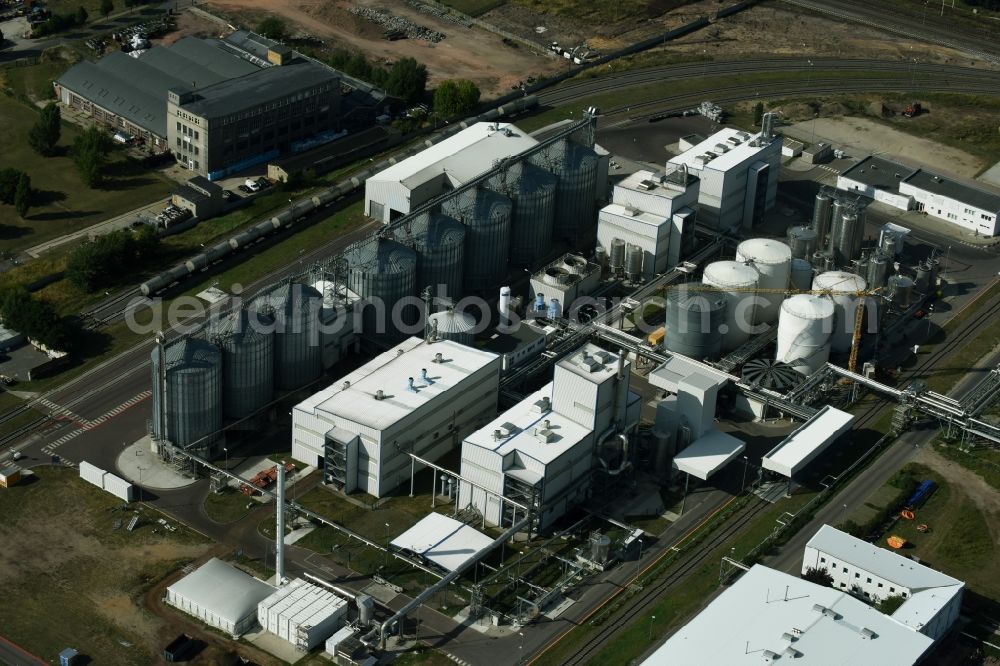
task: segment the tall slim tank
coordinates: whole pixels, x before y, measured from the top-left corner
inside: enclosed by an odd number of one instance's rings
[[[311,286],[295,282],[278,286],[258,301],[260,310],[274,317],[275,326],[274,345],[274,376],[275,388],[282,390],[293,390],[319,378],[322,372],[322,348],[319,337],[319,318],[323,300],[322,294]]]
[[[816,276],[812,286],[813,290],[832,292],[828,295],[832,300],[835,307],[834,324],[833,333],[831,337],[831,348],[833,352],[840,353],[849,351],[852,342],[855,323],[855,315],[860,296],[854,295],[867,289],[867,284],[863,278],[855,274],[842,271],[827,271]]]
[[[274,390],[274,357],[275,329],[274,320],[270,315],[258,312],[254,309],[241,309],[238,313],[230,315],[213,329],[212,336],[222,353],[222,398],[223,414],[227,419],[240,421],[248,429],[257,428],[257,423],[252,420],[243,421],[273,400]]]
[[[520,161],[509,166],[504,173],[489,180],[489,188],[506,196],[512,201],[512,209],[510,239],[510,264],[516,267],[529,267],[536,264],[550,253],[552,244],[556,189],[558,180],[556,176],[528,162]]]
[[[890,271],[890,259],[880,251],[877,251],[868,258],[868,263],[866,277],[866,282],[871,289],[875,289],[885,287]]]
[[[723,336],[720,330],[726,319],[726,295],[723,293],[693,289],[684,284],[669,291],[666,300],[664,348],[668,351],[699,360],[707,359],[714,360],[721,354]]]
[[[473,346],[476,326],[475,318],[469,313],[462,311],[456,311],[452,308],[428,315],[428,327],[434,336],[442,340],[452,340],[468,346]]]
[[[405,243],[412,246],[417,254],[417,292],[422,293],[425,288],[430,287],[434,296],[458,300],[462,295],[466,227],[456,219],[439,213],[422,213],[410,222],[407,236],[412,240]]]
[[[223,422],[222,399],[222,355],[217,346],[203,339],[188,337],[165,347],[163,351],[165,372],[165,379],[161,383],[160,348],[152,350],[153,408],[153,431],[156,436],[167,440],[182,449],[202,450],[219,437]],[[166,404],[162,402],[164,387],[166,395]]]
[[[915,269],[914,289],[917,293],[924,294],[928,294],[931,290],[931,286],[933,275],[933,265],[929,262],[920,262]]]
[[[758,321],[756,312],[759,306],[757,296],[754,290],[758,289],[759,273],[754,268],[742,262],[732,261],[718,261],[707,265],[703,274],[703,284],[719,287],[726,299],[726,311],[722,331],[722,353],[734,350],[748,340]]]
[[[612,275],[617,276],[621,275],[624,270],[626,247],[624,240],[617,238],[612,238],[611,245],[609,252],[609,263]]]
[[[558,143],[537,156],[539,166],[553,172],[558,178],[555,200],[555,209],[553,231],[554,238],[579,243],[581,232],[592,227],[596,221],[595,207],[598,185],[598,156],[594,150],[570,140],[566,140]]]
[[[442,205],[442,211],[466,225],[463,284],[466,291],[491,291],[500,285],[508,271],[512,204],[506,196],[479,187],[447,199]]]
[[[760,273],[758,287],[763,290],[783,290],[789,287],[792,254],[788,245],[780,241],[762,238],[747,239],[739,244],[736,250],[736,260],[749,263]],[[777,321],[781,302],[785,295],[776,293],[760,293],[761,304],[757,321],[770,324]]]
[[[627,280],[633,283],[637,283],[641,280],[643,272],[643,267],[644,251],[640,246],[631,244],[626,247],[625,268],[625,273]]]
[[[383,238],[356,243],[345,252],[348,269],[348,284],[351,290],[363,299],[371,300],[375,305],[366,305],[363,311],[362,322],[364,335],[382,344],[395,344],[408,335],[397,324],[408,326],[416,324],[418,318],[410,308],[396,309],[401,321],[394,321],[392,314],[395,305],[402,299],[416,296],[416,253],[411,249],[395,241]]]
[[[832,212],[832,205],[833,201],[830,195],[825,191],[820,191],[815,197],[812,223],[812,227],[816,234],[818,244],[822,245],[829,231]]]
[[[775,360],[786,363],[799,372],[808,376],[823,366],[829,359],[831,335],[833,331],[835,315],[835,306],[831,299],[811,294],[795,294],[782,303],[778,326],[776,352]]]
[[[817,232],[810,226],[799,226],[797,227],[791,227],[788,231],[788,245],[791,251],[793,258],[804,259],[810,258],[817,248]]]
[[[832,202],[829,224],[827,231],[827,240],[829,240],[830,236],[833,232],[834,227],[838,224],[843,214],[848,209],[848,203],[835,195]]]
[[[900,252],[901,248],[899,238],[895,234],[887,233],[883,233],[880,242],[880,248],[892,261]]]
[[[914,288],[914,282],[911,278],[901,275],[892,275],[887,282],[887,295],[890,305],[897,309],[904,309],[910,305]]]
[[[793,258],[791,264],[790,283],[790,287],[799,291],[808,291],[811,287],[813,276],[813,269],[811,263],[807,260],[803,258]]]
[[[851,261],[859,257],[864,233],[864,216],[854,209],[844,209],[841,215],[835,218],[830,235],[829,250],[833,256],[837,266],[842,267],[850,265]]]

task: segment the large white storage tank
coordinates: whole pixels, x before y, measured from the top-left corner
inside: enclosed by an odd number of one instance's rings
[[[752,267],[740,262],[732,261],[718,261],[706,266],[703,275],[703,284],[720,288],[726,299],[726,310],[722,344],[722,352],[728,352],[737,348],[749,339],[752,327],[756,324],[756,311],[755,290],[758,285],[758,272]]]
[[[834,303],[828,298],[810,294],[795,294],[782,303],[778,324],[776,361],[786,363],[796,370],[807,376],[821,368],[829,359],[831,335],[833,331],[835,310]]]
[[[758,285],[761,290],[783,290],[788,288],[790,278],[792,254],[791,250],[787,244],[773,239],[755,238],[740,243],[736,251],[736,261],[752,263],[760,275]],[[784,298],[784,294],[762,293],[760,297],[762,303],[758,313],[758,322],[773,324],[778,318],[780,305]]]
[[[834,327],[831,339],[831,350],[836,353],[844,353],[850,349],[853,336],[856,311],[860,297],[853,294],[866,290],[867,286],[865,280],[856,274],[840,271],[830,271],[818,274],[814,279],[812,286],[813,290],[834,292],[829,295],[835,307]]]

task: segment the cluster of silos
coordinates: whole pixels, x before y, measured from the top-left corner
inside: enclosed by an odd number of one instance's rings
[[[512,203],[510,238],[510,264],[517,267],[533,266],[551,253],[556,196],[557,176],[523,160],[511,165],[488,182],[489,188],[507,196]]]
[[[755,268],[743,262],[733,261],[717,261],[706,266],[703,275],[703,284],[718,288],[725,301],[725,309],[724,322],[720,328],[722,335],[722,352],[726,353],[735,349],[747,342],[758,321],[756,312],[758,305],[756,296],[760,275]]]
[[[209,337],[220,347],[222,362],[222,408],[224,417],[235,424],[236,429],[253,429],[257,424],[247,419],[273,400],[275,385],[275,341],[276,331],[275,320],[271,315],[258,312],[254,309],[241,309],[210,328]]]
[[[835,211],[832,217],[829,244],[829,251],[838,267],[846,266],[859,257],[861,253],[865,229],[865,209],[860,206],[838,201],[834,206]]]
[[[416,291],[422,294],[424,289],[431,288],[432,296],[456,300],[462,296],[466,233],[466,226],[457,220],[441,213],[423,213],[413,217],[404,231],[406,237],[400,239],[416,251]]]
[[[447,199],[442,205],[442,212],[465,224],[464,274],[463,285],[467,291],[484,291],[493,289],[502,282],[507,273],[510,242],[512,205],[511,200],[505,196],[479,187],[467,190]]]
[[[821,190],[815,197],[812,224],[812,228],[816,234],[817,244],[822,246],[829,232],[832,216],[833,198],[829,192],[825,190]]]
[[[785,294],[779,292],[787,289],[790,282],[792,253],[788,245],[780,241],[762,238],[754,238],[741,242],[736,249],[736,260],[754,268],[759,274],[757,287],[763,292],[758,296],[760,304],[757,313],[757,322],[771,324],[778,320],[780,306]]]
[[[223,423],[222,389],[223,381],[223,358],[219,348],[205,340],[197,338],[185,338],[173,344],[158,346],[152,351],[153,401],[153,431],[155,436],[168,441],[180,448],[203,448],[220,436]]]
[[[362,324],[364,334],[384,344],[393,344],[407,336],[400,328],[417,322],[410,308],[401,308],[396,305],[403,298],[416,296],[417,257],[415,251],[391,239],[377,238],[358,243],[349,248],[345,254],[348,274],[348,287],[362,299],[371,302],[363,307]]]
[[[722,327],[726,322],[727,306],[726,294],[707,290],[701,290],[690,285],[681,285],[669,291],[666,299],[664,348],[668,351],[699,360],[706,359],[714,360],[720,356],[723,340]]]
[[[783,362],[804,375],[809,376],[828,362],[831,347],[830,343],[835,321],[835,305],[831,299],[811,294],[796,294],[785,300],[781,305],[777,334],[776,361]]]
[[[441,340],[451,340],[469,346],[473,345],[477,325],[474,317],[468,313],[450,308],[428,315],[427,320],[428,334],[432,339]]]
[[[319,378],[322,372],[322,349],[320,340],[319,325],[323,299],[322,294],[311,286],[296,282],[290,282],[279,286],[255,300],[255,305],[260,312],[270,315],[274,320],[274,387],[282,391],[295,389]]]
[[[841,271],[828,271],[817,275],[813,282],[813,291],[828,292],[827,296],[832,300],[834,307],[834,328],[830,340],[832,352],[841,353],[849,351],[851,347],[855,325],[855,318],[860,299],[865,297],[859,294],[867,289],[865,279],[855,274]]]
[[[553,237],[575,242],[579,240],[581,232],[590,227],[595,221],[595,201],[597,197],[599,183],[598,154],[591,148],[568,139],[556,143],[530,158],[533,163],[557,176],[558,180],[555,192],[555,212],[553,228]]]

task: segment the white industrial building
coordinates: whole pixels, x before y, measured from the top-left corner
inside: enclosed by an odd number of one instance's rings
[[[936,217],[983,236],[996,236],[1000,227],[1000,192],[921,169],[917,169],[880,157],[870,156],[863,159],[838,176],[837,185],[838,189],[863,195],[900,210],[915,210]]]
[[[216,558],[212,558],[202,566],[167,588],[165,598],[167,603],[236,638],[253,629],[257,624],[257,614],[258,604],[275,592],[273,587]]]
[[[493,539],[465,523],[433,511],[391,542],[391,546],[416,556],[447,571],[455,571],[484,549],[492,544]]]
[[[698,198],[698,222],[719,230],[726,230],[736,227],[748,229],[762,222],[764,214],[773,207],[776,196],[782,144],[781,136],[768,136],[764,133],[752,134],[732,128],[725,128],[669,161],[667,165],[686,165],[689,172],[700,179]]]
[[[358,490],[380,497],[410,478],[411,464],[410,452],[432,462],[460,443],[463,437],[496,415],[501,361],[498,355],[446,340],[429,343],[417,338],[410,338],[298,404],[293,410],[292,457],[311,466],[325,465],[325,481],[348,493]]]
[[[307,652],[320,645],[343,625],[348,611],[348,601],[328,590],[300,579],[293,579],[257,605],[257,618],[261,627],[295,646],[298,651]]]
[[[460,186],[492,168],[495,161],[516,155],[538,144],[535,139],[512,124],[480,122],[472,125],[450,137],[368,178],[365,184],[365,214],[386,223],[403,216],[430,200]]]
[[[492,525],[509,525],[524,515],[517,507],[500,499],[507,497],[525,506],[532,506],[540,529],[546,528],[570,507],[587,496],[593,468],[609,465],[600,455],[601,446],[621,439],[639,420],[640,397],[629,391],[629,364],[617,355],[588,344],[556,364],[554,380],[466,438],[462,445],[461,478],[459,501],[461,507],[474,506]],[[625,465],[627,446],[622,442],[622,459],[615,464]]]
[[[645,281],[679,263],[682,244],[682,236],[687,225],[694,225],[700,182],[684,167],[671,169],[667,174],[656,174],[651,171],[637,171],[613,187],[612,202],[599,211],[597,236],[598,244],[607,254],[615,273],[639,272]],[[629,246],[639,248],[641,258],[640,267],[629,267]]]
[[[840,436],[849,430],[854,419],[854,415],[837,409],[827,404],[762,457],[762,467],[790,478],[799,472],[837,440]]]
[[[758,666],[771,663],[788,663],[800,666],[912,666],[920,661],[933,645],[932,639],[908,629],[869,605],[843,591],[819,585],[758,564],[741,576],[643,662],[646,666]]]
[[[560,316],[569,316],[578,298],[592,294],[600,285],[602,270],[600,265],[589,261],[582,256],[570,253],[558,258],[531,277],[529,283],[529,302],[534,303],[537,309],[539,303],[544,303],[546,313],[555,312]]]
[[[802,573],[813,567],[827,571],[833,578],[833,587],[872,601],[880,601],[897,594],[906,600],[892,615],[892,619],[911,630],[937,640],[946,634],[960,613],[964,587],[963,582],[895,553],[854,537],[825,524],[808,542],[804,551]]]

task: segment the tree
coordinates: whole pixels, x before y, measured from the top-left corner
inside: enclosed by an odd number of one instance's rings
[[[259,22],[257,26],[257,33],[265,37],[275,40],[283,40],[286,34],[286,27],[284,22],[280,19],[276,17],[267,17]]]
[[[753,122],[754,126],[760,126],[762,122],[764,111],[764,106],[762,102],[757,101],[753,108]]]
[[[876,609],[887,615],[892,615],[907,600],[901,594],[895,594],[887,597],[879,602],[876,603]]]
[[[80,244],[71,254],[67,262],[66,276],[73,284],[86,291],[92,291],[105,286],[113,284],[129,276],[151,258],[159,250],[159,237],[152,226],[143,226],[136,234],[127,229],[119,230]]]
[[[107,154],[110,149],[110,143],[104,131],[92,125],[75,139],[72,152],[74,162],[83,182],[89,187],[97,187],[102,181],[104,168],[107,163]]]
[[[49,303],[35,298],[22,286],[0,288],[0,319],[7,326],[20,332],[30,339],[38,342],[53,350],[68,350],[74,338],[69,324],[59,316]]]
[[[825,569],[817,567],[809,567],[802,576],[803,579],[816,584],[829,587],[833,584],[833,577]]]
[[[99,12],[106,17],[113,11],[114,7],[113,0],[101,0]]]
[[[409,103],[417,103],[424,97],[428,75],[426,67],[410,57],[397,60],[389,70],[385,85],[387,91]]]
[[[21,173],[17,184],[14,199],[14,205],[16,210],[21,217],[25,218],[29,209],[31,194],[30,178],[26,173]]]
[[[450,117],[457,114],[458,100],[458,87],[455,81],[449,80],[444,80],[437,88],[434,93],[433,104],[433,108],[436,113],[444,117]]]
[[[41,155],[49,156],[53,154],[55,148],[61,136],[61,115],[58,105],[54,103],[49,103],[43,109],[39,118],[29,132],[28,141],[32,148]]]
[[[86,23],[89,17],[88,13],[83,6],[79,6],[75,16],[75,20],[78,25],[82,25]]]
[[[0,203],[9,204],[14,204],[17,187],[23,172],[12,168],[0,169]]]

